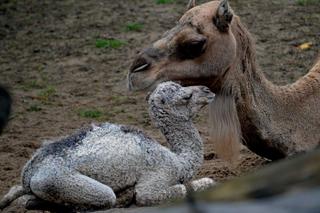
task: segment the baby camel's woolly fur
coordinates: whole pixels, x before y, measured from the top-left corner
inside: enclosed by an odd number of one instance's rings
[[[25,194],[33,194],[37,199],[59,204],[65,204],[82,210],[108,208],[114,206],[116,202],[116,193],[130,187],[134,187],[136,205],[152,205],[161,203],[169,199],[182,198],[187,194],[187,188],[182,184],[190,180],[203,162],[203,144],[199,134],[191,120],[197,111],[212,100],[214,96],[208,88],[200,86],[184,87],[172,82],[167,82],[159,85],[149,98],[149,110],[151,118],[167,139],[170,149],[166,148],[147,136],[142,132],[130,127],[108,123],[82,130],[73,135],[58,141],[45,145],[37,151],[24,168],[22,174],[22,186],[14,187],[3,199],[0,203],[0,208],[7,206],[15,199]],[[209,178],[205,178],[191,182],[191,190],[202,190],[213,185],[214,181]]]

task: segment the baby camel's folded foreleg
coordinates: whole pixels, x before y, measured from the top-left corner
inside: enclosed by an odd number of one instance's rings
[[[188,191],[194,192],[199,191],[205,190],[217,184],[210,178],[203,178],[196,180],[192,181],[186,186],[182,184],[178,184],[170,186],[171,179],[167,175],[163,174],[150,174],[145,176],[141,178],[135,188],[136,201],[137,205],[142,206],[147,206],[159,204],[172,199],[181,199],[186,197]]]
[[[172,182],[175,182],[175,178],[172,177],[172,175],[168,174],[170,172],[161,172],[157,172],[151,173],[146,174],[140,178],[138,182],[135,187],[135,194],[136,204],[139,206],[148,206],[160,204],[168,200],[182,198],[186,197],[187,191],[186,187],[182,184],[177,184],[172,186]]]
[[[139,206],[150,206],[160,204],[166,201],[173,199],[183,198],[186,196],[187,192],[186,187],[182,184],[178,184],[170,187],[166,186],[161,187],[159,184],[153,185],[154,184],[150,185],[145,184],[138,186],[136,188],[136,204]]]

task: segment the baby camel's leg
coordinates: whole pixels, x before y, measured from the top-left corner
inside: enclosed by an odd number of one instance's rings
[[[187,193],[186,187],[182,184],[171,185],[172,179],[168,178],[166,175],[157,173],[157,174],[150,175],[150,174],[145,176],[140,179],[135,188],[136,204],[140,206],[148,206],[153,205],[160,204],[168,200],[180,198],[184,198]]]
[[[33,193],[40,198],[44,200],[60,204],[66,204],[84,209],[94,209],[107,208],[111,207],[115,204],[116,200],[116,196],[111,188],[93,179],[73,171],[63,166],[55,164],[54,166],[50,165],[42,167],[38,171],[31,179],[30,186]]]

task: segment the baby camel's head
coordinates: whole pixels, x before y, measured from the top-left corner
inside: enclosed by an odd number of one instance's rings
[[[214,94],[207,87],[203,86],[195,86],[183,87],[176,83],[170,81],[159,84],[149,97],[148,102],[149,103],[151,116],[156,118],[161,119],[161,117],[168,117],[180,120],[190,120],[200,109],[208,104],[214,100]]]

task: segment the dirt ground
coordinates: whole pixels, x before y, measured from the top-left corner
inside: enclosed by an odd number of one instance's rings
[[[18,184],[22,167],[43,141],[72,133],[77,129],[93,122],[107,121],[117,123],[136,125],[164,143],[164,141],[159,132],[152,126],[148,117],[144,94],[140,93],[129,93],[126,88],[125,76],[136,52],[158,38],[167,30],[172,27],[184,11],[187,0],[177,0],[167,4],[157,4],[155,0],[90,0],[60,0],[56,1],[44,0],[0,0],[0,83],[9,88],[14,98],[13,114],[9,124],[0,139],[0,198],[13,184]],[[230,0],[231,5],[255,37],[257,43],[258,61],[268,78],[279,84],[286,84],[294,81],[308,71],[319,53],[320,41],[320,2],[316,0]],[[206,110],[195,120],[206,143],[206,160],[198,176],[210,176],[219,182],[253,171],[268,162],[244,149],[238,165],[232,166],[216,158],[212,147],[207,141]],[[114,38],[125,42],[120,48],[96,48],[96,40]],[[127,24],[132,22],[140,23],[144,26],[138,31],[126,30]],[[297,47],[305,42],[312,42],[310,48],[302,50]],[[17,209],[10,210],[17,213]]]

